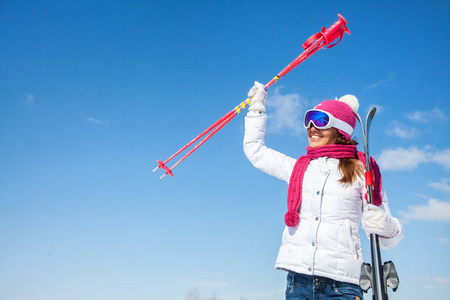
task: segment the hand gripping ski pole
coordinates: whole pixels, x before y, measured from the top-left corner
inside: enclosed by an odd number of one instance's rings
[[[323,48],[330,48],[336,46],[342,39],[345,33],[351,34],[346,25],[348,23],[342,16],[338,14],[339,19],[326,30],[324,26],[321,31],[307,39],[303,45],[303,52],[265,85],[266,90],[268,88],[317,51]],[[195,151],[243,110],[250,104],[252,98],[248,98],[242,102],[214,123],[204,131],[164,161],[157,160],[158,166],[151,172],[154,172],[160,168],[166,171],[160,178],[161,179],[168,174],[173,177],[172,170]],[[196,142],[203,137],[205,137],[169,169],[166,164]],[[338,41],[331,45],[334,41],[339,38]]]

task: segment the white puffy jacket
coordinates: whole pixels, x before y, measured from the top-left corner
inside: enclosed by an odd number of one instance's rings
[[[339,159],[323,157],[311,161],[304,176],[300,221],[296,227],[285,227],[280,248],[275,267],[279,269],[292,271],[304,274],[321,276],[344,282],[359,284],[360,270],[363,260],[359,234],[359,226],[364,203],[365,185],[363,180],[359,179],[351,185],[338,182],[341,177],[338,170]],[[245,120],[244,152],[251,163],[262,171],[288,183],[296,160],[265,146],[264,138],[267,119],[266,114],[255,112],[249,112]],[[393,248],[403,237],[403,229],[397,219],[398,231],[397,235],[389,239],[380,238],[380,244],[382,248]],[[385,193],[382,189],[383,203],[381,207],[386,213],[390,214]]]

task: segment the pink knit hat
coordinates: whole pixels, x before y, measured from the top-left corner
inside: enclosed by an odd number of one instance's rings
[[[358,100],[355,96],[351,95],[346,95],[337,100],[326,100],[317,105],[314,109],[318,109],[330,113],[336,119],[333,125],[343,136],[345,139],[350,140],[353,132],[356,125],[357,120],[355,114],[359,108],[359,104]]]

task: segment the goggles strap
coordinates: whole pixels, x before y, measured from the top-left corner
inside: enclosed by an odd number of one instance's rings
[[[353,128],[347,123],[334,117],[333,126],[335,128],[343,131],[351,136],[353,132]]]

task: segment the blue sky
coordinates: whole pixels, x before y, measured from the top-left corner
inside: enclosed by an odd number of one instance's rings
[[[359,99],[361,116],[372,106],[378,106],[370,136],[370,152],[380,163],[392,213],[404,223],[406,237],[395,249],[382,251],[384,260],[394,260],[402,283],[392,299],[446,298],[450,288],[450,215],[449,54],[449,1],[194,1],[5,1],[0,1],[0,269],[0,300],[96,300],[100,299],[177,300],[197,292],[203,300],[284,299],[285,273],[273,269],[283,228],[287,185],[255,169],[246,159],[242,150],[244,111],[173,171],[176,177],[157,180],[163,173],[150,171],[203,130],[246,98],[254,80],[266,83],[302,52],[301,46],[308,37],[336,21],[338,12],[347,19],[350,32],[336,48],[319,51],[270,88],[267,103],[268,123],[267,145],[296,158],[304,154],[307,140],[299,121],[304,111],[323,100],[354,93]],[[369,244],[363,237],[365,256],[369,261]]]

